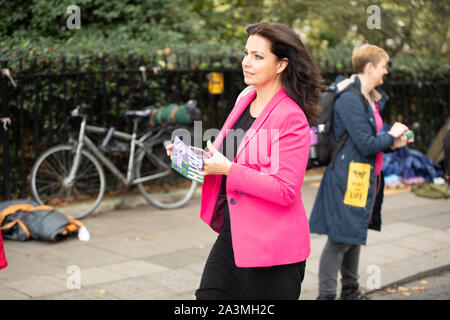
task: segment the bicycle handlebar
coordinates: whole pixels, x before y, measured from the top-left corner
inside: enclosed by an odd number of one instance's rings
[[[87,104],[83,103],[82,104],[75,107],[76,108],[71,111],[71,116],[74,117],[80,116],[81,117],[85,117],[85,115],[81,113],[81,109],[87,109],[90,107]]]

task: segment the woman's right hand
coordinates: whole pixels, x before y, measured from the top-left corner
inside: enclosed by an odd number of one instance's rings
[[[397,122],[395,122],[391,128],[388,133],[396,138],[398,138],[408,131],[409,131],[409,128],[405,125],[401,123]]]

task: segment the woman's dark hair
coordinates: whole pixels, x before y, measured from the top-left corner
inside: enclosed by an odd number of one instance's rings
[[[316,120],[319,113],[319,109],[317,105],[320,98],[322,86],[320,83],[322,78],[318,66],[307,51],[303,43],[295,32],[283,24],[277,23],[260,22],[246,27],[247,35],[259,35],[269,40],[272,47],[270,51],[280,59],[288,58],[288,64],[282,75],[282,85],[288,96],[296,102],[302,108],[308,119]]]

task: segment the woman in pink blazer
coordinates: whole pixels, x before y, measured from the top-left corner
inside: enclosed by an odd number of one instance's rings
[[[305,270],[305,262],[310,252],[310,240],[309,227],[301,195],[301,189],[310,149],[310,133],[307,119],[316,115],[316,107],[320,94],[320,72],[297,35],[284,25],[275,23],[258,23],[247,27],[248,38],[242,65],[245,83],[250,86],[242,92],[213,145],[209,140],[207,145],[212,155],[210,159],[205,159],[202,174],[206,177],[202,188],[201,219],[211,226],[219,235],[207,260],[199,288],[196,292],[197,299],[298,299]]]

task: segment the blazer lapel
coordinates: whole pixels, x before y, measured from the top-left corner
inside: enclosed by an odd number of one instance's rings
[[[254,98],[256,95],[256,89],[250,92],[244,96],[240,99],[232,110],[215,140],[213,146],[217,149],[219,149],[223,142],[228,132],[239,118],[246,108]]]
[[[251,139],[257,132],[276,106],[287,96],[287,95],[282,87],[272,98],[264,109],[254,122],[243,138],[238,148],[235,160],[235,162],[239,155],[246,146]]]

